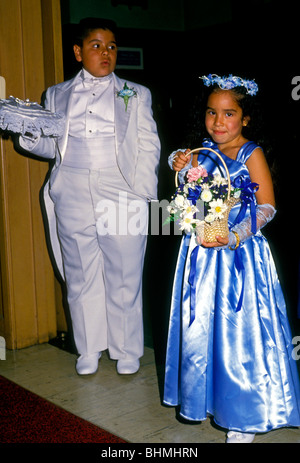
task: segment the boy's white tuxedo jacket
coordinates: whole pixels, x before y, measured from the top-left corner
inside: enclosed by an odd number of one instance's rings
[[[152,102],[150,90],[141,85],[120,79],[113,73],[115,92],[114,102],[115,106],[115,129],[117,162],[121,172],[128,184],[137,195],[147,201],[157,198],[157,176],[160,154],[160,142],[158,137],[156,124],[152,116]],[[21,135],[20,140],[21,147],[35,155],[49,159],[55,158],[55,162],[44,188],[44,199],[48,221],[51,245],[57,267],[63,277],[63,268],[59,242],[57,236],[54,206],[49,194],[64,156],[67,147],[69,127],[69,115],[72,93],[80,77],[81,71],[72,79],[49,88],[46,90],[45,109],[65,115],[65,126],[63,135],[58,138],[40,137],[35,144],[29,143]],[[117,96],[117,92],[123,89],[125,83],[136,91],[136,96],[129,98],[128,106],[126,112],[123,98]]]

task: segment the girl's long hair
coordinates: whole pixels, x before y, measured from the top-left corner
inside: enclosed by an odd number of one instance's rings
[[[273,177],[273,181],[276,182],[276,168],[273,149],[270,143],[266,128],[264,122],[263,106],[258,95],[253,96],[249,95],[244,87],[236,87],[230,90],[235,100],[242,110],[242,117],[249,117],[249,121],[247,125],[242,127],[242,135],[247,139],[253,141],[259,145],[263,150],[271,171]],[[205,116],[208,98],[211,93],[221,91],[217,84],[206,88],[202,83],[201,88],[196,97],[193,97],[193,103],[191,111],[188,117],[183,146],[191,148],[201,146],[203,139],[209,137],[205,127]]]

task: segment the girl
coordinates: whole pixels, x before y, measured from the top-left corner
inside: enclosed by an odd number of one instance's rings
[[[267,240],[259,230],[275,216],[275,201],[271,175],[262,150],[258,145],[247,139],[249,130],[254,129],[255,98],[258,88],[255,82],[231,76],[222,78],[213,74],[202,78],[210,93],[207,100],[205,116],[205,127],[212,140],[205,140],[203,146],[217,150],[226,162],[232,181],[240,176],[260,185],[255,195],[255,212],[247,209],[246,215],[240,223],[234,224],[240,208],[238,204],[230,211],[229,220],[230,235],[226,238],[216,237],[216,241],[212,243],[201,241],[192,234],[183,236],[176,271],[173,290],[166,363],[164,399],[165,405],[180,406],[180,414],[188,420],[201,421],[211,414],[217,424],[229,430],[226,442],[253,442],[256,432],[265,432],[275,428],[300,425],[300,388],[296,365],[292,357],[292,342],[283,295]],[[190,150],[180,150],[170,155],[169,162],[173,169],[180,172],[179,177],[183,181],[184,174],[192,166],[203,165],[209,173],[218,169],[210,151],[205,155],[199,154],[197,159],[188,154]],[[191,289],[190,282],[191,269],[196,283],[195,319],[191,323]],[[256,235],[251,232],[251,221],[256,221]]]

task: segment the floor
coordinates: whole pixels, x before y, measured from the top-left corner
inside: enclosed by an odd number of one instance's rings
[[[131,443],[225,443],[225,430],[218,427],[208,419],[204,422],[195,424],[184,423],[177,420],[174,408],[161,406],[162,372],[156,365],[154,352],[152,348],[145,348],[145,354],[141,362],[141,369],[137,374],[128,376],[121,376],[116,373],[115,362],[110,360],[105,353],[102,357],[98,371],[94,376],[81,377],[77,375],[74,368],[76,359],[75,355],[48,344],[43,344],[16,351],[6,351],[6,360],[0,360],[0,374],[65,409],[117,435]],[[300,428],[283,428],[265,434],[257,435],[255,439],[255,443],[300,443]]]

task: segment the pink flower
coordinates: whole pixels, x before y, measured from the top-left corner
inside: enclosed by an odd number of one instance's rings
[[[208,174],[205,168],[203,168],[200,164],[199,166],[189,169],[187,176],[189,182],[197,181],[199,178],[208,176]]]

